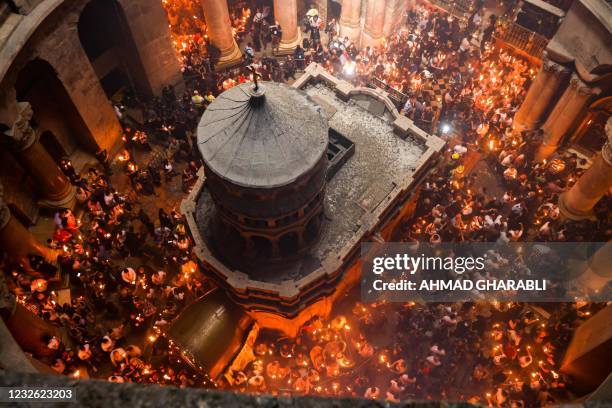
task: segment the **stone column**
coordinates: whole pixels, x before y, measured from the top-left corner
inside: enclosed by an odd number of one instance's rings
[[[161,2],[152,2],[148,0],[120,0],[121,6],[123,8],[130,31],[146,74],[146,79],[151,91],[158,96],[164,86],[182,84],[182,77],[181,68],[173,45],[166,14]]]
[[[19,13],[19,14],[26,15],[30,14],[33,9],[42,1],[40,0],[13,0],[13,3],[16,7]]]
[[[280,23],[282,30],[282,36],[279,49],[279,54],[287,54],[292,53],[297,46],[302,41],[301,34],[298,24],[297,9],[297,0],[274,0],[274,13],[276,20]]]
[[[272,255],[271,253],[272,258],[276,258],[280,257],[280,246],[279,239],[275,239],[277,238],[270,240],[272,247]]]
[[[544,141],[536,155],[536,160],[541,160],[546,158],[558,148],[563,139],[574,126],[576,121],[592,97],[601,91],[597,88],[592,88],[585,83],[575,74],[573,74],[570,83],[550,114],[542,127],[545,135]]]
[[[316,2],[316,6],[319,13],[320,18],[325,22],[326,22],[331,19],[328,19],[328,3],[327,5],[328,0],[317,0]]]
[[[39,143],[37,135],[30,123],[33,113],[31,106],[28,102],[18,102],[18,110],[17,117],[11,130],[6,133],[13,141],[20,162],[33,178],[42,195],[42,205],[53,207],[70,207],[73,203],[75,195],[75,189],[43,146]]]
[[[580,178],[569,191],[564,192],[559,199],[559,207],[561,212],[564,217],[574,220],[579,220],[592,217],[592,209],[603,196],[609,191],[612,186],[612,118],[607,120],[606,129],[607,140],[602,149],[595,157],[591,166]]]
[[[545,57],[541,67],[529,89],[524,101],[521,105],[514,118],[514,128],[519,131],[535,129],[541,124],[550,108],[555,98],[567,84],[570,76],[571,71],[551,60]]]
[[[348,37],[353,42],[358,44],[360,39],[361,31],[360,23],[361,19],[361,0],[343,0],[342,5],[341,14],[339,22],[340,28],[340,35],[343,37]]]
[[[93,139],[88,142],[87,137],[83,135],[83,146],[88,148],[89,152],[94,152],[98,149],[107,149],[110,155],[122,148],[121,137],[123,133],[121,127],[111,103],[106,95],[94,70],[80,42],[77,27],[79,14],[71,14],[49,35],[45,39],[45,46],[37,50],[41,59],[48,61],[57,73],[57,75]]]
[[[405,2],[400,2],[397,0],[387,0],[385,11],[383,30],[383,36],[386,37],[390,35],[395,31],[404,15],[405,7],[406,7]]]
[[[367,0],[366,7],[365,23],[362,35],[361,42],[362,47],[372,46],[370,47],[378,46],[384,38],[383,32],[385,16],[385,0]]]
[[[581,395],[592,393],[594,389],[600,395],[607,395],[603,398],[609,398],[609,388],[605,390],[598,387],[610,385],[609,364],[604,363],[610,359],[610,344],[612,344],[612,334],[609,329],[612,318],[612,305],[608,305],[573,329],[573,338],[567,348],[559,369],[561,373],[572,377],[572,389]]]
[[[2,184],[0,184],[0,246],[7,254],[11,259],[19,260],[30,254],[35,254],[43,256],[48,262],[54,262],[57,257],[54,251],[41,244],[18,220],[13,217],[7,204],[4,200],[4,193]]]
[[[16,313],[18,307],[15,297],[10,291],[6,283],[4,274],[0,272],[0,344],[3,344],[0,348],[0,365],[5,367],[9,366],[16,371],[25,372],[30,372],[34,373],[38,372],[23,352],[4,323],[4,320],[10,320]]]
[[[234,39],[227,2],[226,0],[202,0],[202,5],[205,17],[205,21],[208,29],[208,36],[211,42],[220,52],[220,58],[215,68],[223,68],[238,64],[241,60],[242,54]]]
[[[575,278],[570,280],[570,285],[577,288],[583,288],[596,293],[606,293],[606,287],[612,280],[612,268],[609,267],[612,265],[612,242],[606,242],[587,260],[582,268],[576,269],[578,271],[583,271]]]
[[[8,361],[21,364],[25,364],[25,367],[12,367],[16,369],[31,372],[36,372],[30,361],[26,357],[21,350],[23,350],[43,356],[51,354],[51,350],[47,348],[44,338],[53,336],[60,337],[59,329],[50,323],[35,315],[28,310],[22,305],[16,302],[14,295],[10,292],[5,280],[4,275],[0,273],[0,316],[4,323],[0,320],[0,341],[4,348],[5,345],[12,350],[12,355],[6,355],[2,356],[5,364]],[[1,353],[6,350],[0,350]]]

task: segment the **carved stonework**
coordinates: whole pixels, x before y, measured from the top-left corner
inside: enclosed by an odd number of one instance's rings
[[[9,317],[15,312],[16,304],[16,298],[11,292],[6,283],[4,273],[0,272],[0,318],[5,319]]]
[[[18,114],[11,130],[7,131],[6,135],[13,139],[16,148],[20,150],[24,150],[28,148],[36,142],[36,133],[32,127],[30,121],[33,116],[33,111],[31,105],[27,102],[18,102]]]
[[[606,136],[607,136],[607,140],[602,149],[602,156],[606,163],[612,166],[612,116],[607,121],[605,128]]]
[[[571,70],[547,57],[542,61],[542,70],[548,73],[561,76],[562,75],[569,75],[571,72]]]
[[[0,182],[0,230],[4,228],[8,223],[10,219],[11,215],[10,210],[7,204],[4,199],[4,191],[3,186]]]
[[[26,15],[30,14],[31,11],[35,8],[38,3],[40,3],[40,0],[13,0],[14,5],[16,6],[19,12],[19,14]]]
[[[577,75],[573,74],[570,82],[569,87],[577,92],[579,95],[588,97],[599,94],[601,91],[599,88],[590,86],[586,83]]]
[[[4,271],[0,271],[0,318],[6,318],[10,316],[14,313],[16,305],[15,297],[10,291],[5,280]],[[4,192],[2,183],[0,183],[0,230],[7,226],[11,216],[10,211],[4,199]]]

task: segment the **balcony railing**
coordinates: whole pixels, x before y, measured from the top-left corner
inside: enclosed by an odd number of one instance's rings
[[[572,3],[573,0],[544,0],[548,3],[564,11],[567,11],[570,7]]]
[[[473,5],[474,0],[429,0],[430,3],[439,7],[445,10],[451,14],[458,17],[462,17],[469,12]]]
[[[548,39],[539,34],[529,30],[513,22],[509,23],[507,22],[502,25],[495,35],[496,39],[505,43],[525,53],[534,58],[541,59],[544,51],[548,43]]]
[[[408,96],[388,84],[380,79],[376,77],[371,77],[368,86],[372,88],[379,88],[387,92],[388,96],[394,104],[398,110],[401,110],[408,99]]]

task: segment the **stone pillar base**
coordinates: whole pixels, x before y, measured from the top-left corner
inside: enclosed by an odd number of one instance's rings
[[[362,32],[361,41],[361,47],[364,48],[369,46],[370,47],[375,47],[379,46],[384,38],[382,35],[383,34],[374,36],[366,31],[365,30]]]
[[[280,42],[278,52],[274,52],[273,55],[292,55],[297,46],[302,44],[303,37],[300,29],[298,27],[298,31],[296,39],[290,42]]]
[[[339,34],[341,38],[348,37],[350,41],[358,45],[359,45],[361,33],[361,29],[359,23],[353,25],[340,22],[340,32]]]
[[[73,209],[76,203],[76,188],[70,184],[64,195],[63,193],[60,198],[45,198],[38,201],[38,205],[45,208],[51,208],[53,209],[58,208],[62,208]]]
[[[585,213],[578,212],[569,208],[566,203],[566,196],[569,192],[565,192],[560,195],[558,202],[558,206],[560,211],[561,216],[566,219],[577,221],[585,220],[589,219],[595,221],[596,217],[592,211]]]
[[[0,245],[11,259],[19,261],[31,254],[37,254],[43,256],[47,262],[53,263],[57,261],[58,251],[53,250],[42,244],[33,236],[31,232],[24,227],[15,217],[11,216],[5,226],[0,231]]]
[[[514,131],[519,132],[519,133],[523,131],[530,130],[534,130],[539,128],[541,124],[542,123],[527,123],[520,121],[516,121],[516,117],[515,120],[512,125]]]
[[[20,304],[17,305],[15,313],[5,321],[6,327],[8,328],[16,342],[23,350],[40,356],[49,356],[53,355],[53,351],[48,348],[44,338],[53,336],[61,338],[61,334],[58,328],[54,326],[50,323],[35,315]]]
[[[550,145],[545,143],[547,142],[543,142],[538,149],[535,156],[535,160],[538,162],[548,158],[551,155],[557,150],[559,146],[557,145]]]
[[[242,53],[238,45],[234,43],[234,46],[230,52],[226,54],[221,56],[219,60],[215,66],[215,70],[219,70],[231,67],[238,65],[243,62]]]

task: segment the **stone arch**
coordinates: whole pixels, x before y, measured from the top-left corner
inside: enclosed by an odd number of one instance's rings
[[[81,12],[77,26],[79,40],[107,96],[111,99],[120,91],[124,89],[143,95],[151,95],[152,91],[147,79],[146,71],[141,60],[122,5],[116,0],[91,0]]]
[[[50,131],[54,136],[64,152],[69,155],[81,148],[93,153],[97,150],[97,145],[93,137],[54,68],[45,60],[37,58],[29,61],[19,72],[15,84],[16,97],[18,101],[29,102],[34,112],[33,120],[40,131]]]
[[[612,96],[605,96],[593,102],[588,108],[585,117],[570,139],[575,146],[589,155],[600,151],[606,140],[605,130],[605,126],[608,119],[612,114]]]
[[[255,258],[271,258],[273,254],[273,245],[271,241],[267,238],[260,236],[253,235],[250,239],[252,243],[252,248],[255,254]]]
[[[279,247],[281,255],[286,256],[294,255],[298,253],[299,249],[299,240],[298,233],[294,231],[287,233],[280,237],[279,242]]]
[[[40,142],[55,161],[57,164],[64,157],[68,155],[64,148],[55,135],[51,130],[44,130],[40,135]]]
[[[228,225],[227,228],[228,229],[227,234],[227,239],[226,243],[232,247],[236,254],[239,254],[246,250],[246,240],[234,226]]]
[[[330,21],[333,17],[334,19],[335,17],[336,21],[339,21],[341,15],[342,7],[342,2],[339,0],[327,0],[327,21]]]
[[[319,231],[321,227],[322,218],[324,213],[322,211],[313,216],[307,224],[304,233],[304,238],[307,243],[311,243],[315,241],[319,235]]]

